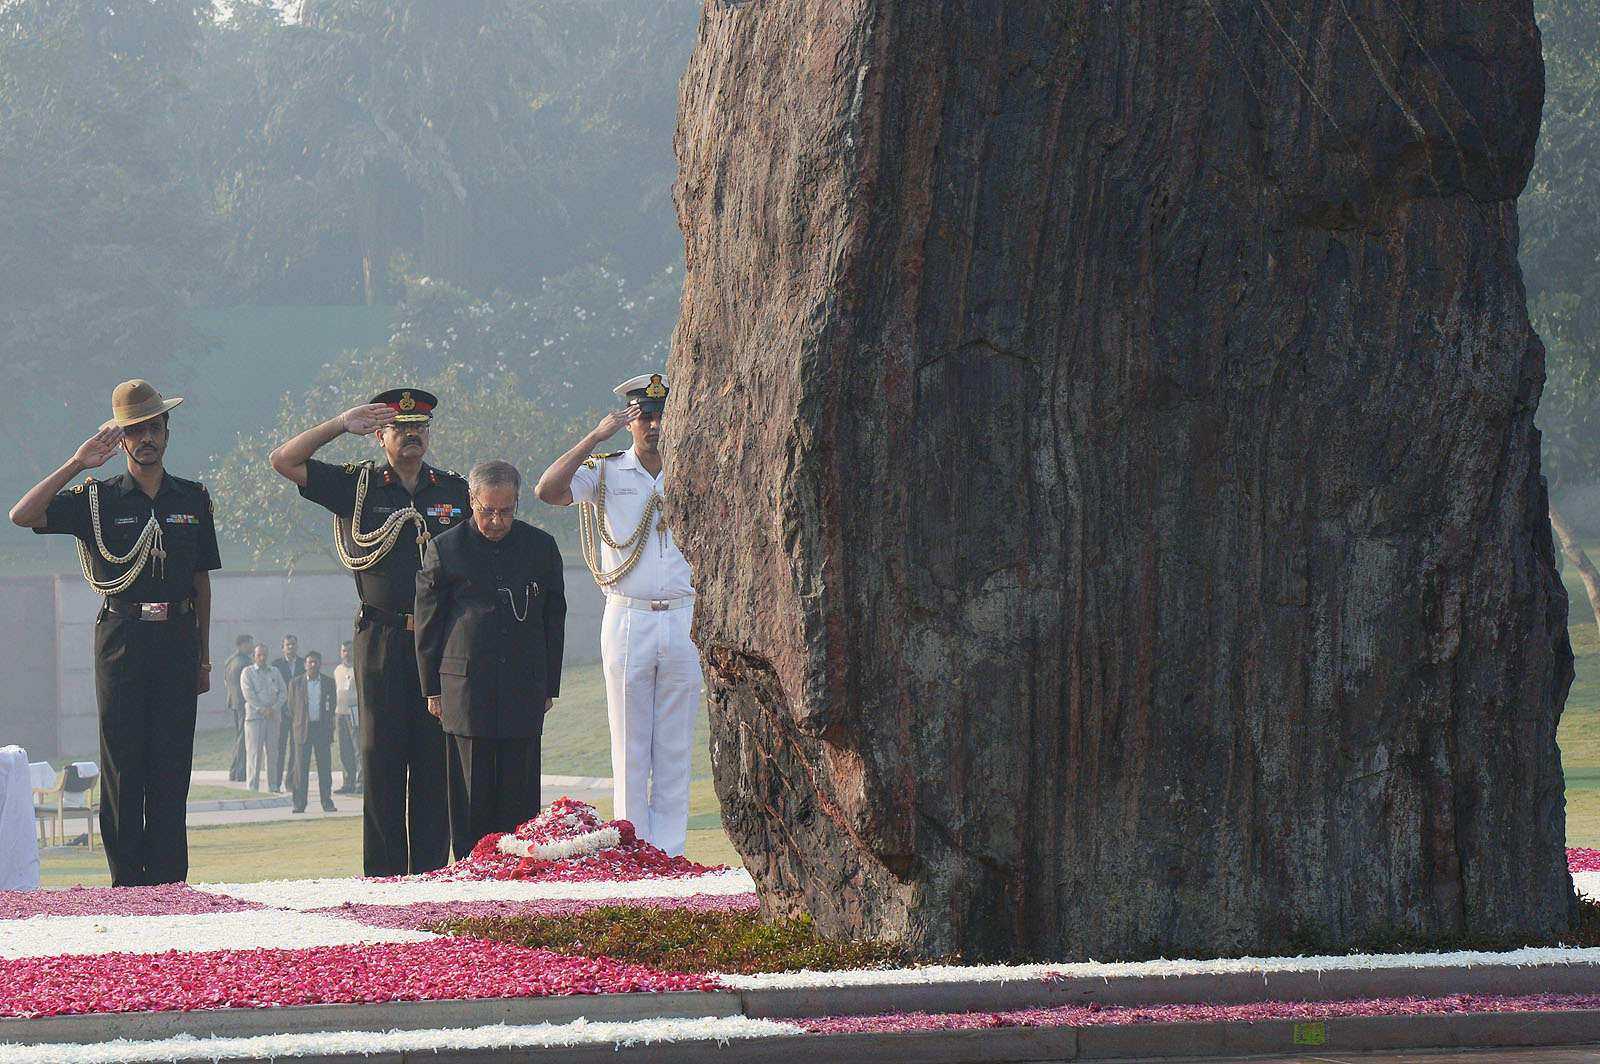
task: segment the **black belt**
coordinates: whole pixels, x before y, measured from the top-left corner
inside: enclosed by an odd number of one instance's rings
[[[104,602],[104,607],[107,613],[120,617],[148,620],[164,620],[184,616],[192,612],[194,603],[189,599],[165,603],[147,603],[115,599],[107,597]]]
[[[397,629],[409,631],[414,630],[414,615],[385,609],[368,604],[362,604],[358,614],[359,619]]]

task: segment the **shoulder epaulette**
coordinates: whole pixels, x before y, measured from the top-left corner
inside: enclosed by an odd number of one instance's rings
[[[440,468],[436,468],[435,471],[438,475],[463,481],[467,480],[465,476],[453,470]]]
[[[586,467],[593,468],[596,466],[597,462],[619,456],[626,453],[625,449],[617,451],[592,454],[581,463]]]
[[[348,461],[343,464],[343,470],[347,473],[357,473],[364,467],[373,468],[374,464],[370,459],[365,461]]]

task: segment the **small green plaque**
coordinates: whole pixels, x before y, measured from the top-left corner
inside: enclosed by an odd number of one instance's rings
[[[1293,1034],[1293,1044],[1298,1045],[1324,1045],[1326,1041],[1326,1032],[1325,1023],[1321,1021],[1295,1023]]]

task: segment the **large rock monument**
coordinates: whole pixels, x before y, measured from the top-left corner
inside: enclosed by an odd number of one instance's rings
[[[1572,672],[1533,421],[1544,369],[1519,282],[1516,199],[1530,167],[1542,98],[1540,45],[1530,3],[1444,4],[1421,0],[1064,0],[758,0],[738,8],[709,0],[680,98],[676,200],[688,250],[667,417],[673,518],[700,585],[696,632],[710,683],[716,784],[727,827],[771,912],[805,909],[831,932],[904,937],[928,952],[1067,958],[1345,944],[1387,930],[1554,932],[1570,919],[1557,722]]]

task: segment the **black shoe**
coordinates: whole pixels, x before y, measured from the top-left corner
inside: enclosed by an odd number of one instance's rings
[[[322,807],[324,812],[336,812],[338,808],[331,802],[324,803]]]
[[[347,795],[355,793],[354,788],[348,787],[341,787],[336,789],[333,793]]]
[[[291,812],[295,814],[301,814],[305,812],[305,807],[296,807],[292,808]]]

